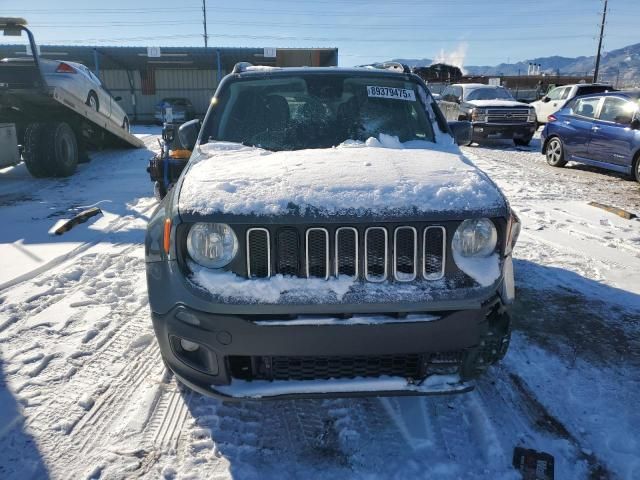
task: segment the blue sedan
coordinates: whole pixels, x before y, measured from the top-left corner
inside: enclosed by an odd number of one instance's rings
[[[632,92],[615,92],[577,97],[564,108],[548,117],[548,122],[541,135],[542,152],[551,166],[562,167],[570,160],[631,175],[640,183],[640,91]]]

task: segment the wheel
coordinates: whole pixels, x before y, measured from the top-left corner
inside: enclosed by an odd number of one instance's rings
[[[99,112],[99,103],[98,98],[95,92],[91,91],[88,95],[86,103],[89,106],[97,112]]]
[[[71,175],[75,172],[78,161],[78,147],[75,133],[71,127],[65,122],[47,124],[41,139],[43,143],[43,158],[50,175],[57,177],[66,177]]]
[[[545,152],[547,161],[548,164],[555,167],[561,167],[565,166],[567,162],[564,158],[564,150],[562,142],[558,137],[552,137],[548,142],[546,146]]]
[[[126,117],[125,116],[123,123],[123,128],[126,132],[130,132],[130,123],[128,118]]]
[[[33,177],[38,178],[47,177],[51,175],[50,171],[48,167],[44,153],[44,149],[46,145],[42,140],[44,132],[44,124],[40,123],[30,123],[25,129],[22,157],[29,172]]]
[[[640,154],[639,152],[636,156],[633,171],[633,175],[636,181],[640,183]]]
[[[532,137],[527,137],[529,138],[514,138],[513,140],[515,145],[518,146],[529,146],[530,143],[532,139]]]

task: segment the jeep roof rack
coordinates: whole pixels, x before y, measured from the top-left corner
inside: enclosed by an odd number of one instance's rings
[[[360,65],[359,67],[367,68],[382,69],[393,71],[399,73],[412,73],[411,69],[407,65],[397,62],[384,62],[382,63],[377,63],[365,65]]]
[[[239,62],[234,65],[234,67],[231,73],[236,74],[241,73],[247,71],[248,68],[253,66],[254,65],[249,62]]]

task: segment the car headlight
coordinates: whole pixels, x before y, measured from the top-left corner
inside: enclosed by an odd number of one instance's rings
[[[237,253],[238,249],[238,241],[236,235],[229,225],[220,223],[196,223],[191,228],[187,237],[187,249],[190,256],[196,263],[209,268],[221,268],[227,265],[233,260]]]
[[[478,108],[473,108],[471,113],[471,117],[472,121],[481,122],[487,122],[488,118],[487,117],[487,111],[486,109]]]
[[[530,122],[535,122],[537,119],[536,113],[535,109],[531,108],[529,111],[527,121]]]
[[[487,257],[493,253],[497,244],[497,231],[492,221],[486,218],[481,218],[477,219],[469,219],[462,222],[455,232],[452,243],[453,251],[465,257]]]

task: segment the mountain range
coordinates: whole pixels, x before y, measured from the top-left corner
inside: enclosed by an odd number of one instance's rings
[[[595,56],[582,56],[573,58],[560,56],[550,56],[524,60],[516,63],[504,63],[494,66],[483,66],[463,65],[462,67],[465,73],[471,75],[502,76],[519,75],[526,75],[530,63],[540,64],[541,73],[552,75],[560,74],[565,75],[592,75],[595,64]],[[601,57],[600,74],[600,80],[629,86],[640,83],[640,43],[607,52]],[[419,66],[427,66],[432,64],[434,60],[425,58],[419,59],[406,59],[400,58],[391,61],[407,64],[412,67]]]

